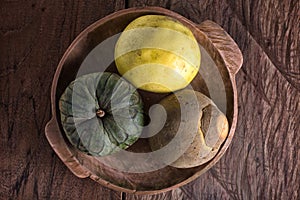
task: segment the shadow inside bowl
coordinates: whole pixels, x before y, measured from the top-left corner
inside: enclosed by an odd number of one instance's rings
[[[105,20],[101,20],[92,25],[82,32],[72,44],[66,53],[59,67],[60,71],[55,94],[56,104],[56,119],[60,127],[60,131],[64,135],[60,120],[60,113],[58,107],[59,98],[70,83],[79,76],[90,73],[107,71],[118,74],[114,61],[114,50],[115,44],[121,32],[131,21],[140,16],[148,14],[166,14],[159,11],[149,11],[145,10],[139,12],[123,13]],[[135,191],[155,191],[173,187],[184,182],[197,174],[197,176],[204,172],[208,165],[214,165],[210,162],[197,167],[185,169],[179,169],[169,166],[165,166],[157,170],[140,173],[125,172],[113,168],[105,163],[101,159],[90,156],[80,152],[69,144],[67,138],[64,136],[66,143],[68,143],[68,147],[83,166],[90,171],[92,178],[100,183],[104,180],[113,185]],[[178,15],[173,13],[166,13],[180,20],[182,23],[191,28],[198,41],[201,52],[201,63],[199,72],[191,84],[195,91],[200,91],[212,99],[222,112],[226,114],[230,127],[233,119],[233,90],[228,71],[222,62],[218,62],[216,55],[208,46],[205,36],[190,23]],[[168,94],[158,94],[139,90],[144,103],[145,111],[147,113],[151,106],[157,103]],[[126,150],[129,152],[140,153],[151,152],[147,138],[143,138]],[[117,165],[122,166],[122,160],[117,160],[115,156],[105,158],[107,162],[113,162]],[[139,165],[148,165],[156,161],[146,160]]]

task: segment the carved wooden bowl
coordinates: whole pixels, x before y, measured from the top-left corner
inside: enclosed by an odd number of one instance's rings
[[[200,24],[196,24],[178,14],[166,9],[155,7],[146,7],[144,8],[133,8],[119,11],[99,20],[84,30],[72,43],[63,56],[57,68],[52,85],[51,97],[52,113],[53,117],[48,123],[45,130],[47,139],[56,153],[69,169],[77,176],[81,178],[88,177],[107,187],[118,191],[142,194],[151,194],[167,191],[181,186],[190,182],[198,177],[209,169],[222,157],[232,140],[236,126],[237,120],[238,107],[235,75],[242,64],[242,55],[238,47],[228,34],[218,25],[211,21],[205,21]],[[118,35],[131,21],[140,16],[148,14],[157,14],[170,16],[178,20],[191,29],[197,40],[201,48],[202,59],[199,73],[191,83],[193,89],[201,92],[209,96],[226,115],[229,122],[230,130],[228,135],[225,141],[214,158],[208,162],[198,167],[183,169],[178,169],[170,166],[166,166],[157,170],[142,173],[126,172],[115,169],[107,165],[97,158],[81,153],[71,145],[65,137],[60,120],[60,115],[58,107],[58,101],[61,95],[70,82],[74,80],[79,74],[84,74],[99,71],[106,71],[117,72],[112,55],[115,40],[107,39]],[[152,105],[156,103],[168,94],[157,94],[141,91],[140,90],[145,106],[146,111]],[[129,151],[144,152],[149,151],[149,146],[146,139],[139,139],[137,143],[130,147]],[[108,62],[108,66],[100,67],[99,62]],[[97,53],[104,53],[100,60],[97,61]],[[100,44],[105,46],[97,48]]]

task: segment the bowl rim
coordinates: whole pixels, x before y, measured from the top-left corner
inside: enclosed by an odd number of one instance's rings
[[[111,189],[121,192],[133,193],[138,194],[155,194],[172,190],[182,186],[196,179],[201,175],[207,171],[213,166],[217,163],[224,154],[228,148],[231,142],[236,128],[238,111],[237,92],[235,77],[235,73],[231,73],[222,55],[221,55],[216,48],[216,53],[220,56],[222,64],[225,66],[228,72],[233,94],[233,114],[231,126],[228,135],[223,144],[216,155],[209,161],[205,167],[188,178],[178,183],[168,187],[160,189],[150,190],[135,190],[121,187],[103,179],[91,173],[90,170],[81,165],[82,168],[88,173],[80,178],[89,177],[102,185]],[[185,22],[190,25],[198,32],[202,32],[206,36],[199,28],[195,23],[187,19],[181,15],[173,11],[164,8],[158,7],[149,6],[145,7],[137,7],[120,10],[110,14],[100,19],[93,23],[82,31],[73,41],[69,46],[64,53],[57,66],[52,83],[51,90],[51,106],[52,118],[47,126],[51,123],[58,127],[57,113],[56,98],[56,94],[58,81],[64,64],[68,56],[72,51],[82,37],[99,26],[109,21],[116,17],[121,17],[119,16],[125,15],[129,12],[153,12],[153,14],[161,14],[173,17],[180,20]],[[67,149],[67,144],[63,144]],[[62,135],[58,128],[59,133],[58,134]],[[65,161],[63,160],[64,164],[66,165]]]

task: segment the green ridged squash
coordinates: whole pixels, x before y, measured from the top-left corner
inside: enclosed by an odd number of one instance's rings
[[[104,72],[102,73],[95,73],[84,75],[75,79],[65,90],[59,101],[59,106],[62,126],[67,137],[71,144],[84,153],[95,156],[104,156],[109,155],[121,149],[125,149],[134,143],[138,139],[141,134],[144,120],[143,109],[143,103],[141,98],[134,86],[116,74]]]

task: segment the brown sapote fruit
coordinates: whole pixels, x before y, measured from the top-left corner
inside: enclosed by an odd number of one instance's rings
[[[227,136],[229,128],[228,122],[226,117],[218,108],[210,98],[199,92],[186,89],[173,93],[165,98],[159,103],[165,110],[167,117],[165,124],[159,132],[148,140],[153,151],[158,150],[172,144],[165,156],[168,161],[173,160],[174,162],[168,164],[177,168],[188,168],[201,165],[212,159],[216,154]],[[152,117],[158,118],[162,116],[160,112],[152,111]]]

